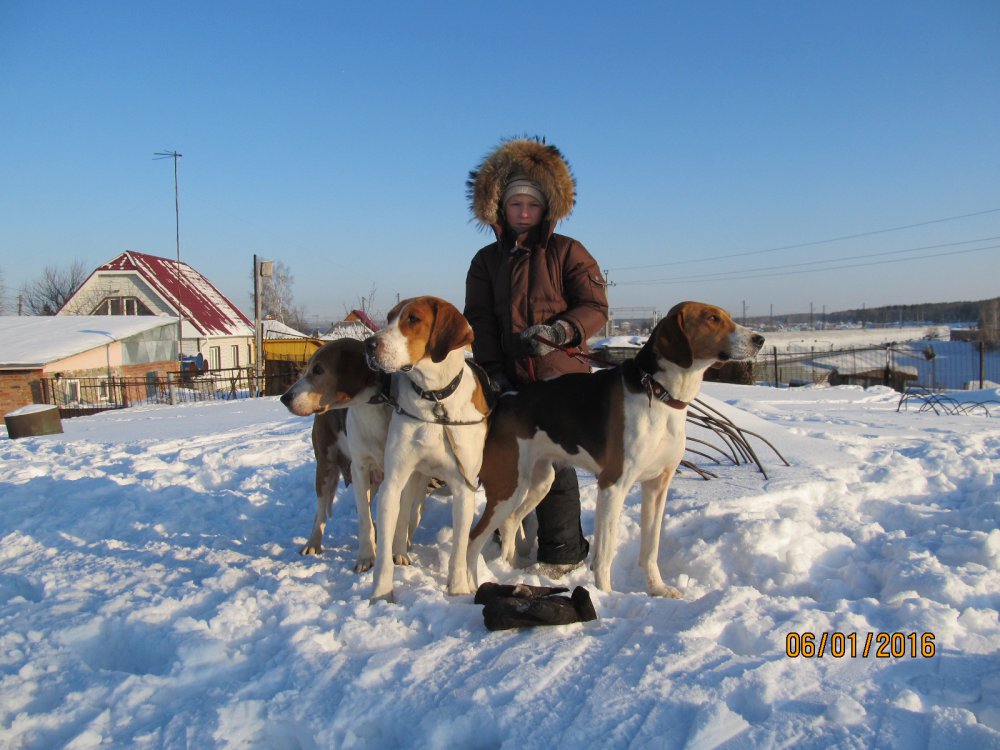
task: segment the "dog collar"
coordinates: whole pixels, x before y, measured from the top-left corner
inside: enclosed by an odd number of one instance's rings
[[[433,413],[436,418],[440,420],[447,420],[447,412],[441,401],[454,393],[461,381],[464,371],[464,366],[458,374],[445,388],[437,390],[422,390],[414,381],[410,381],[413,388],[421,398],[434,402]]]
[[[674,399],[668,391],[648,373],[643,372],[640,382],[644,388],[649,398],[650,407],[654,398],[672,408],[682,410],[688,407],[689,403]]]

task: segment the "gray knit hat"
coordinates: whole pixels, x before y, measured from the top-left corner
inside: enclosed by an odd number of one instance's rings
[[[502,198],[501,204],[505,206],[510,198],[516,195],[524,194],[532,197],[539,201],[545,207],[548,202],[538,183],[532,181],[522,174],[514,175],[507,183]]]

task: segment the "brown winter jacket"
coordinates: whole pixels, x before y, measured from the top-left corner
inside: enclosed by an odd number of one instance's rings
[[[467,276],[465,315],[474,330],[473,352],[475,360],[491,374],[502,372],[514,383],[547,378],[570,372],[588,371],[590,366],[556,350],[541,357],[521,355],[518,334],[530,326],[562,319],[571,323],[581,336],[579,347],[586,350],[586,340],[600,331],[608,319],[608,304],[603,276],[596,262],[582,244],[571,238],[551,232],[548,221],[540,225],[518,239],[518,247],[512,252],[513,238],[503,238],[479,250],[473,260]]]

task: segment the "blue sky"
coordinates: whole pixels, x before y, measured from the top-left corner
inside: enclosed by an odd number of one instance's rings
[[[626,2],[613,9],[609,3],[321,2],[44,2],[0,0],[0,141],[4,150],[0,198],[0,270],[10,292],[49,265],[100,264],[128,249],[175,257],[172,163],[153,159],[154,151],[179,151],[181,256],[248,311],[253,253],[288,264],[295,278],[296,302],[322,321],[337,318],[375,288],[377,309],[389,308],[398,295],[437,294],[462,305],[468,261],[489,238],[471,223],[463,186],[468,172],[504,136],[542,133],[568,157],[578,182],[578,207],[560,230],[582,241],[610,274],[612,307],[668,307],[685,298],[759,314],[994,297],[1000,288],[1000,5],[993,0],[925,2]]]

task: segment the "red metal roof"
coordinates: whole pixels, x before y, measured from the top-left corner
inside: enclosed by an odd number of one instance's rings
[[[253,323],[224,295],[200,273],[185,263],[174,260],[132,251],[127,251],[97,269],[95,273],[103,271],[135,271],[171,306],[203,335],[252,335]],[[244,327],[249,327],[249,334]]]

